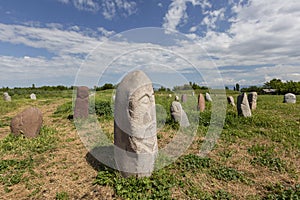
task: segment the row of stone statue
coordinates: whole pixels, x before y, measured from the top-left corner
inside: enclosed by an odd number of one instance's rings
[[[3,100],[9,102],[11,101],[11,96],[6,92],[4,92],[3,95]],[[36,100],[36,96],[33,92],[31,95],[30,93],[30,99],[35,100]]]
[[[234,99],[232,96],[228,96],[227,99],[228,104],[229,104],[233,106],[237,106],[238,115],[245,117],[249,117],[253,114],[251,114],[251,110],[255,110],[257,106],[257,99],[258,95],[257,92],[250,92],[248,95],[245,93],[240,94],[237,98],[237,105],[235,105]],[[197,109],[202,113],[205,109],[205,100],[210,102],[213,100],[212,99],[209,93],[206,93],[204,98],[203,94],[200,93],[198,96],[198,104]],[[291,93],[284,94],[284,98],[283,102],[286,103],[296,103],[296,95]],[[187,101],[187,96],[188,95],[184,94],[181,97],[181,102],[183,102],[183,103]],[[175,100],[179,99],[176,95]]]
[[[139,70],[128,73],[119,84],[114,97],[114,153],[114,158],[116,167],[124,177],[133,176],[137,177],[150,176],[154,168],[154,162],[158,152],[157,137],[156,111],[154,93],[152,83],[145,73]],[[88,117],[89,88],[82,86],[77,88],[77,97],[75,102],[74,119],[77,120]],[[239,115],[247,117],[251,115],[251,108],[253,111],[256,107],[257,95],[256,91],[249,94],[243,93],[237,97],[237,107]],[[182,107],[177,96],[170,106],[171,114],[174,119],[180,123],[180,126],[187,127],[190,125],[187,116]],[[198,97],[198,110],[202,113],[205,109],[205,97],[208,102],[213,100],[208,93],[204,96],[200,93]],[[231,96],[227,98],[230,104],[235,106],[233,97]],[[182,95],[181,99],[182,103],[187,101],[187,95]]]

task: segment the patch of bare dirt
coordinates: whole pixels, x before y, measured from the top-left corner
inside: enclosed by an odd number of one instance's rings
[[[68,194],[69,199],[114,199],[114,193],[112,189],[108,187],[103,187],[93,184],[97,175],[97,171],[90,165],[86,159],[87,151],[76,132],[73,122],[67,119],[56,119],[51,116],[58,106],[63,104],[66,100],[62,99],[46,105],[38,105],[38,108],[43,112],[43,124],[57,130],[57,136],[59,139],[58,147],[53,151],[37,156],[42,162],[33,168],[35,176],[28,176],[32,179],[25,184],[21,183],[11,186],[12,191],[7,193],[4,190],[3,186],[0,187],[0,195],[2,199],[55,199],[57,194],[64,193]],[[10,131],[8,126],[0,129],[1,138],[5,137]],[[7,116],[14,116],[19,110],[7,114]]]

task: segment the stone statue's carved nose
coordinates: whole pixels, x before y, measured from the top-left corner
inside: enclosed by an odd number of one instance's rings
[[[147,112],[146,112],[143,118],[143,124],[147,124],[147,123],[151,122],[151,117],[149,113]]]

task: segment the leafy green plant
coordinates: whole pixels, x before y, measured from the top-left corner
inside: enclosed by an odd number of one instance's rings
[[[25,138],[23,135],[17,136],[10,134],[0,141],[0,155],[4,155],[8,153],[12,154],[25,155],[30,155],[36,153],[42,153],[55,148],[57,144],[57,137],[55,137],[56,130],[53,129],[46,126],[41,127],[40,135],[38,137],[34,138]]]
[[[217,190],[219,191],[215,191],[211,197],[208,199],[215,200],[228,200],[232,199],[232,195],[229,193],[223,190]]]
[[[198,156],[193,154],[189,154],[189,155],[184,156],[179,159],[176,163],[179,169],[186,171],[187,170],[193,170],[197,169],[208,168],[212,166],[213,162],[214,161],[209,158],[202,158]]]
[[[18,108],[18,106],[23,102],[12,100],[14,101],[8,102],[4,102],[1,98],[0,103],[0,113],[3,115],[14,110]]]
[[[0,182],[6,186],[11,186],[17,184],[23,180],[24,179],[23,175],[25,172],[30,170],[33,166],[33,159],[30,157],[27,158],[22,160],[1,160],[0,163]]]
[[[125,199],[171,199],[170,195],[171,195],[170,189],[175,185],[175,179],[165,170],[160,170],[153,173],[151,177],[146,177],[138,179],[134,177],[124,178],[120,176],[120,174],[104,166],[99,172],[95,182],[95,184],[110,186],[114,188],[116,195]]]
[[[57,107],[56,111],[53,114],[54,117],[63,117],[65,118],[73,114],[72,106],[72,102],[70,101],[71,102],[67,102]]]
[[[0,128],[6,126],[8,124],[6,124],[2,121],[0,121]]]
[[[300,199],[300,184],[298,184],[294,186],[290,186],[286,187],[280,184],[274,184],[276,185],[271,185],[266,187],[266,188],[269,192],[268,193],[263,199],[266,200],[275,200],[273,199],[280,200],[296,200]]]
[[[111,103],[108,101],[96,101],[95,104],[95,112],[98,116],[108,118],[112,118],[112,112]],[[90,106],[90,108],[90,114],[92,111]]]
[[[167,118],[166,123],[166,124],[174,130],[179,130],[180,126],[179,122],[176,122],[175,120],[171,118]]]
[[[190,186],[186,192],[185,192],[189,199],[202,200],[228,200],[232,199],[233,195],[224,190],[219,190],[215,191],[212,193],[207,192],[203,191],[198,188],[194,186]]]
[[[248,153],[255,156],[250,162],[253,165],[265,166],[272,170],[277,171],[285,171],[287,167],[286,167],[285,163],[280,159],[281,158],[275,157],[274,147],[269,147],[265,145],[261,145],[257,144],[248,149]]]
[[[243,172],[240,172],[233,168],[223,166],[219,166],[221,167],[214,168],[209,171],[209,174],[213,177],[219,180],[230,181],[236,181],[247,182],[247,179],[245,177]]]
[[[56,194],[56,200],[68,200],[69,198],[69,196],[67,192],[59,192],[57,193]]]
[[[210,125],[211,115],[211,111],[207,111],[207,110],[205,111],[201,113],[200,112],[199,125],[202,126],[208,126]]]

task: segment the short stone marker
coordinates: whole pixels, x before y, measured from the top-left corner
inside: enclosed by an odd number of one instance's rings
[[[201,112],[203,112],[205,109],[205,100],[203,94],[200,93],[198,96],[198,104],[197,109]]]
[[[40,131],[43,121],[42,113],[41,112],[38,108],[34,107],[30,107],[17,114],[11,121],[10,128],[13,135],[18,135],[22,134],[26,137],[31,138],[37,137]]]
[[[3,95],[3,100],[9,102],[11,101],[11,96],[6,92],[4,92]]]
[[[212,102],[212,99],[209,93],[205,93],[205,97],[206,101]]]
[[[228,104],[233,105],[231,106],[235,106],[234,98],[232,96],[228,96],[227,99]]]
[[[82,118],[83,119],[88,117],[89,111],[89,91],[88,87],[84,86],[80,86],[78,87],[77,88],[77,94],[75,102],[74,115],[74,119]]]
[[[185,103],[187,100],[187,95],[185,94],[184,93],[181,97],[181,102]]]
[[[30,93],[30,99],[35,100],[36,100],[36,96],[33,92],[31,95]]]
[[[296,95],[291,93],[288,93],[284,95],[284,101],[282,102],[287,103],[294,103],[292,104],[296,103]]]
[[[172,94],[169,94],[168,97],[171,98],[172,96]]]
[[[190,126],[190,124],[187,116],[180,103],[181,102],[175,101],[173,101],[170,108],[172,118],[177,122],[179,123],[181,127],[186,127]]]
[[[258,97],[257,92],[251,92],[249,93],[247,98],[248,98],[249,105],[251,110],[255,110],[257,106],[257,95]]]
[[[175,96],[175,101],[179,101],[179,97],[177,96]]]
[[[248,100],[246,93],[242,93],[242,94],[238,96],[237,101],[237,107],[238,115],[240,116],[247,117],[251,117],[252,114],[251,111]]]
[[[193,90],[192,95],[193,96],[195,96],[195,92]]]
[[[145,73],[139,70],[128,73],[123,79],[118,86],[116,93],[114,116],[114,156],[116,164],[116,168],[120,171],[123,177],[130,177],[128,176],[141,177],[150,176],[154,168],[155,159],[158,151],[156,128],[156,111],[154,93],[152,83]]]

